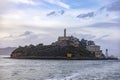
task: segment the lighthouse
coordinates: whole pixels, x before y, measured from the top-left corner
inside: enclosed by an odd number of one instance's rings
[[[64,37],[66,37],[66,27],[64,30]]]
[[[108,58],[108,49],[106,49],[106,58]]]

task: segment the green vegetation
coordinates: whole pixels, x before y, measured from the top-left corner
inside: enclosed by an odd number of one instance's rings
[[[73,58],[80,57],[94,57],[94,54],[91,53],[83,47],[79,47],[69,46],[65,46],[63,47],[59,46],[47,45],[45,46],[41,44],[39,44],[35,46],[33,45],[26,46],[22,47],[20,45],[17,49],[12,52],[11,57],[14,58],[24,57],[28,57],[31,56],[29,57],[33,56],[37,58],[38,57],[49,57],[47,58],[51,57],[53,58],[56,57],[60,57],[58,58],[62,57],[66,57],[66,56],[68,52],[72,53],[73,57]]]

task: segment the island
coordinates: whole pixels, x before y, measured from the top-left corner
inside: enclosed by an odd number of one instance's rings
[[[87,40],[83,39],[79,40],[79,39],[73,36],[66,36],[66,29],[64,29],[64,34],[63,36],[59,36],[57,41],[52,43],[53,44],[47,45],[43,45],[43,43],[41,43],[37,45],[34,45],[30,44],[32,45],[22,47],[20,46],[12,52],[10,56],[12,57],[10,58],[23,59],[60,59],[77,60],[116,60],[119,58],[111,57],[107,57],[103,54],[101,48],[100,50],[100,46],[95,44],[95,42],[91,40]]]

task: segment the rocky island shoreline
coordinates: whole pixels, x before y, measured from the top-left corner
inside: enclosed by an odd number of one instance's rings
[[[58,40],[50,45],[43,45],[42,43],[37,45],[36,46],[31,44],[32,45],[22,47],[20,46],[12,52],[10,56],[12,57],[10,58],[21,59],[58,59],[62,60],[60,59],[78,60],[116,60],[119,58],[111,57],[106,57],[102,52],[102,50],[100,50],[100,46],[96,45],[93,40],[92,42],[90,39],[90,41],[82,39],[81,40],[81,41],[77,38],[73,36],[66,36],[66,29],[64,29],[64,36],[62,36],[58,37]]]

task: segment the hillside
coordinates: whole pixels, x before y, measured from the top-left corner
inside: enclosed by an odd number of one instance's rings
[[[67,58],[67,54],[69,53],[72,54],[71,58],[75,58],[74,59],[86,57],[87,58],[91,58],[95,57],[94,54],[90,53],[89,51],[82,47],[67,46],[63,47],[59,46],[54,46],[50,45],[46,46],[43,46],[39,45],[41,46],[36,45],[38,46],[31,45],[30,46],[20,47],[13,51],[11,55],[12,58]]]

